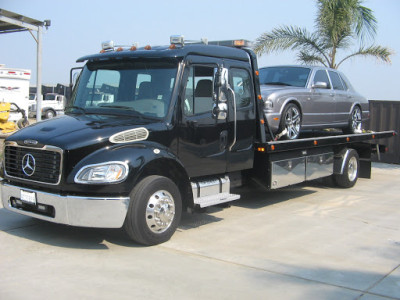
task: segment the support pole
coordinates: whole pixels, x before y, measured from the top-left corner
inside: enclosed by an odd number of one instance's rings
[[[37,95],[36,120],[37,122],[41,121],[42,100],[42,27],[38,25],[37,38],[37,79],[36,83],[37,89],[36,93]]]

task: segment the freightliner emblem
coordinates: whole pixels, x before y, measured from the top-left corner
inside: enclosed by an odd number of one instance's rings
[[[22,170],[26,176],[31,176],[34,174],[35,170],[35,159],[32,154],[28,154],[30,153],[26,154],[25,154],[22,159]]]

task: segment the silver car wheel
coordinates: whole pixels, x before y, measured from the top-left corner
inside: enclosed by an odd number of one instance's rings
[[[354,133],[361,130],[362,120],[362,115],[361,110],[359,107],[355,107],[352,112],[351,117],[351,128],[353,132]]]
[[[299,135],[300,132],[301,118],[300,112],[296,106],[290,106],[286,112],[284,117],[285,119],[285,126],[287,130],[287,135],[289,139],[296,139]]]
[[[165,190],[161,190],[154,193],[150,198],[147,204],[146,211],[146,220],[148,227],[152,232],[157,233],[161,233],[167,230],[171,225],[174,219],[175,213],[175,203],[173,198],[171,194]]]

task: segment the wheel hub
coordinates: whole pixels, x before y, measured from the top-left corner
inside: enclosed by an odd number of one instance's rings
[[[348,177],[349,181],[354,181],[357,175],[358,166],[357,165],[357,159],[355,157],[351,157],[348,164]]]
[[[147,205],[146,212],[146,221],[149,228],[152,232],[157,233],[161,233],[167,230],[171,225],[174,219],[175,213],[175,204],[172,195],[166,191],[162,190],[154,193],[150,198]]]
[[[300,129],[300,116],[299,111],[295,108],[293,107],[288,110],[285,119],[286,128],[288,132],[287,134],[290,139],[293,139],[297,137],[299,133]]]

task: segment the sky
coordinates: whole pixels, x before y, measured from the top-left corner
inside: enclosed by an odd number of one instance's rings
[[[170,35],[184,35],[186,39],[195,40],[205,37],[209,40],[245,39],[255,41],[261,34],[282,25],[292,25],[305,28],[310,32],[314,31],[314,21],[317,9],[315,0],[200,0],[152,0],[148,1],[122,0],[0,0],[0,8],[42,21],[47,19],[51,19],[51,25],[42,35],[42,83],[48,85],[69,84],[69,69],[83,65],[75,62],[79,57],[99,52],[103,41],[112,40],[117,44],[126,45],[137,43],[141,46],[149,45],[168,45]],[[374,44],[388,47],[394,51],[391,65],[379,62],[374,58],[355,58],[346,62],[339,68],[349,79],[356,90],[370,100],[400,100],[400,36],[398,32],[400,25],[400,0],[365,0],[363,4],[372,9],[378,21],[378,29]],[[0,63],[12,68],[32,69],[31,85],[36,86],[36,42],[28,31],[18,33],[0,34]],[[287,64],[298,64],[295,51],[286,51],[259,57],[259,67]],[[353,45],[355,50],[359,45]]]

